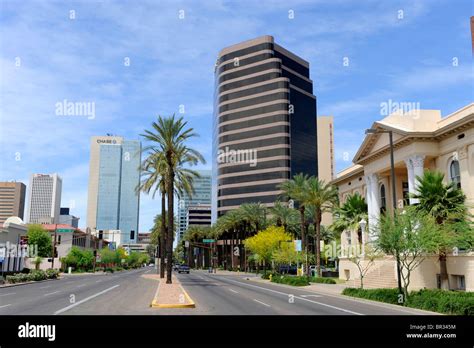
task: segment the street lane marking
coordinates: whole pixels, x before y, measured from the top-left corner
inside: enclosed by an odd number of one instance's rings
[[[150,272],[150,270],[149,270],[145,272],[143,273],[146,274]]]
[[[271,307],[271,306],[256,299],[253,299],[254,301],[259,303],[265,306],[270,307]]]
[[[229,291],[233,292],[237,294],[238,294],[238,292],[234,290],[229,288]]]
[[[97,280],[96,283],[98,283],[102,281],[103,280]]]
[[[342,308],[323,303],[305,298],[304,297],[294,296],[296,298],[309,302],[334,309],[352,314],[359,315],[364,315],[364,314],[352,311]],[[276,293],[287,296],[290,295],[290,294],[258,286],[250,284],[243,283],[229,279],[226,279],[227,281],[242,285],[243,285],[260,289]]]
[[[84,286],[87,284],[80,284],[82,285],[78,285],[77,288],[79,288]]]
[[[40,287],[40,289],[44,289],[52,287],[50,286],[43,286],[45,287]]]
[[[6,294],[1,294],[0,297],[3,296],[13,295],[17,293],[8,293]]]
[[[96,297],[106,293],[120,286],[119,284],[116,285],[111,287],[100,292],[90,296],[84,299],[73,304],[63,308],[53,313],[56,315],[62,313],[79,305]]]
[[[61,291],[56,291],[51,293],[45,294],[44,295],[44,296],[48,296],[59,292]]]
[[[308,297],[323,297],[320,295],[310,294],[312,295],[302,295],[300,296],[305,298]]]
[[[4,305],[0,306],[0,308],[2,308],[7,307],[12,305],[10,304],[6,304],[8,305]]]

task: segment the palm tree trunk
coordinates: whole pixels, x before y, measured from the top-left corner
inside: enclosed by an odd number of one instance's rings
[[[301,206],[299,210],[300,211],[301,225],[301,235],[302,247],[302,251],[305,251],[306,249],[305,229],[305,218],[304,216],[305,210],[304,206]]]
[[[168,220],[167,247],[167,278],[166,283],[171,285],[172,281],[172,254],[173,236],[174,230],[173,232],[174,222],[173,220],[174,216],[174,206],[173,208],[174,198],[173,196],[174,192],[174,178],[175,174],[172,168],[172,160],[170,156],[171,155],[167,155],[169,175],[168,188],[167,192],[168,198]]]
[[[316,239],[315,244],[316,250],[316,258],[317,274],[320,278],[321,276],[321,266],[320,268],[321,262],[320,243],[320,222],[318,221],[316,221],[314,225],[315,229]]]
[[[161,207],[162,205],[161,214],[161,219],[160,242],[160,277],[162,280],[165,276],[165,257],[166,239],[167,241],[166,234],[166,230],[167,232],[166,225],[166,192],[161,192]]]
[[[441,289],[449,290],[449,278],[447,270],[447,261],[446,254],[444,251],[439,254],[440,270],[440,285]]]

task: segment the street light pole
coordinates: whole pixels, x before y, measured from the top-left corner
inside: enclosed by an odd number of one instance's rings
[[[55,224],[54,237],[54,239],[52,245],[52,253],[51,264],[51,268],[54,269],[54,265],[55,249],[56,245],[57,229],[57,224]]]

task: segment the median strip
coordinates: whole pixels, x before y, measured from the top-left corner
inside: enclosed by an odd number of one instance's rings
[[[156,293],[151,305],[151,307],[156,308],[195,308],[195,303],[190,297],[181,285],[176,276],[172,276],[172,284],[166,284],[166,279],[160,279]]]

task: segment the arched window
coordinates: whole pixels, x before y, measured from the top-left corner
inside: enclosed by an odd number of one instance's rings
[[[385,213],[386,209],[386,193],[385,186],[383,183],[380,187],[380,201],[381,203],[380,210],[382,214]]]
[[[459,163],[457,160],[453,160],[450,165],[450,178],[453,183],[459,188],[461,188],[460,171]]]

